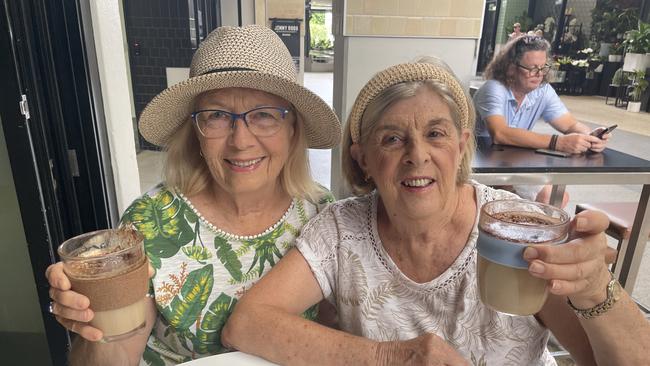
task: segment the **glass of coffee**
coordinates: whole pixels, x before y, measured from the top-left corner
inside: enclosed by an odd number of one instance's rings
[[[101,230],[80,235],[67,240],[57,249],[63,263],[64,272],[68,276],[72,286],[72,290],[88,297],[90,301],[90,307],[95,313],[90,325],[103,331],[103,341],[108,342],[129,337],[145,326],[146,295],[148,290],[148,262],[144,251],[143,236],[132,227],[127,226],[117,229]]]
[[[503,313],[514,315],[530,315],[539,312],[544,304],[548,294],[546,280],[531,276],[528,271],[529,263],[523,259],[523,251],[529,246],[561,244],[567,240],[570,218],[566,212],[553,206],[522,200],[497,200],[485,204],[481,209],[479,220],[479,228],[477,266],[478,285],[481,301],[490,308]]]

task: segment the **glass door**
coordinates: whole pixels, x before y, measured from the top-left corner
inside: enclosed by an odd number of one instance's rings
[[[3,273],[0,277],[0,291],[3,295],[3,300],[0,304],[0,353],[3,359],[3,364],[10,365],[52,365],[51,359],[34,279],[22,220],[9,159],[5,137],[2,129],[0,129],[0,201],[2,205],[0,212],[0,230],[2,237],[0,244],[0,267]]]

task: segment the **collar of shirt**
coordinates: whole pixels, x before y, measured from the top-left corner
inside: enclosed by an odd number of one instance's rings
[[[532,105],[534,105],[534,100],[536,99],[535,97],[539,88],[536,89],[530,92],[525,95],[523,100],[519,109],[527,109]],[[508,100],[511,105],[516,112],[517,110],[517,101],[511,89],[509,88],[507,89],[508,93]]]

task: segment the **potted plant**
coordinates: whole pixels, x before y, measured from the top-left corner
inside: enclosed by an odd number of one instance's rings
[[[620,69],[617,69],[613,76],[611,84],[617,86],[623,85],[627,85],[629,83],[629,79],[628,74],[624,72],[622,68],[618,68]]]
[[[626,71],[645,70],[650,64],[650,57],[646,57],[646,53],[650,51],[650,23],[646,23],[640,22],[638,29],[634,29],[626,32],[625,39],[623,42],[626,48],[625,62],[623,68]]]
[[[558,69],[562,71],[567,71],[571,69],[572,62],[575,61],[569,56],[563,56],[558,58],[557,59]]]
[[[622,43],[617,42],[617,43],[612,44],[612,45],[609,49],[608,61],[611,62],[621,62],[623,58],[623,55],[622,57],[624,47]]]
[[[636,28],[638,21],[638,8],[631,8],[621,9],[618,1],[614,0],[600,0],[598,6],[591,11],[592,16],[591,35],[596,42],[600,42],[600,56],[606,56],[609,54],[611,45],[620,41],[626,31]]]
[[[641,105],[641,99],[644,92],[647,88],[649,83],[645,78],[645,71],[640,70],[636,70],[634,74],[634,81],[631,86],[629,94],[629,99],[627,107],[627,111],[634,112],[639,112]]]

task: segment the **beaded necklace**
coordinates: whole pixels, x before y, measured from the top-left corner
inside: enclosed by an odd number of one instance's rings
[[[295,205],[295,198],[292,200],[290,205],[279,220],[261,233],[253,235],[238,235],[227,232],[217,227],[205,219],[203,215],[195,208],[188,198],[177,189],[176,190],[177,193],[199,218],[203,223],[206,226],[216,234],[227,239],[235,240],[239,241],[256,239],[268,234],[284,223],[284,222]]]

